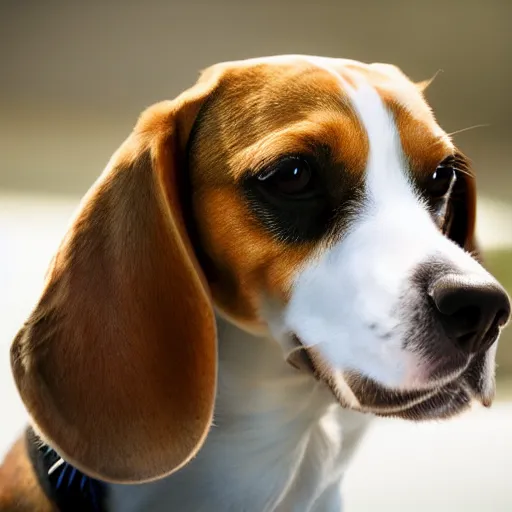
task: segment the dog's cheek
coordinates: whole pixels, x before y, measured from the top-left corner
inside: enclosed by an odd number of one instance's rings
[[[287,244],[277,240],[263,228],[235,188],[226,187],[220,188],[212,187],[201,191],[200,195],[196,196],[194,207],[200,245],[206,260],[205,272],[209,281],[212,295],[217,306],[234,319],[240,322],[254,323],[260,321],[258,312],[262,310],[262,301],[265,296],[284,304],[289,300],[292,283],[296,274],[310,256],[314,248],[313,244]]]

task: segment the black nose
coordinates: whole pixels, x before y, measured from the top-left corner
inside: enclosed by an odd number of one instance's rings
[[[486,350],[493,344],[499,333],[499,328],[506,324],[510,316],[510,301],[504,289],[494,281],[483,281],[472,276],[456,275],[447,275],[435,281],[428,291],[435,305],[438,318],[449,338],[453,340],[458,347],[468,354]]]

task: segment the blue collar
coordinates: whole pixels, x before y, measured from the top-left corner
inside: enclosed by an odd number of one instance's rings
[[[56,506],[59,512],[102,512],[106,511],[105,505],[106,491],[104,483],[87,476],[61,458],[58,453],[39,439],[30,427],[26,433],[27,450],[42,489],[48,497]]]

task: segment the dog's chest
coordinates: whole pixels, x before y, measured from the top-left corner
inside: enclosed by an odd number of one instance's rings
[[[217,510],[238,512],[337,511],[341,509],[340,486],[346,463],[368,420],[358,413],[343,410],[336,404],[329,390],[309,376],[302,375],[285,363],[277,348],[260,339],[255,343],[237,339],[235,344],[224,337],[220,348],[219,363],[219,378],[214,422],[205,444],[194,459],[185,467],[171,476],[153,483],[134,486],[110,486],[110,507],[113,512],[166,512],[182,510],[197,512]]]
[[[182,510],[193,512],[203,512],[215,510],[244,512],[325,512],[341,510],[341,481],[346,465],[364,424],[362,418],[352,418],[341,424],[339,411],[329,410],[321,420],[300,435],[290,426],[284,426],[277,443],[264,435],[271,435],[256,422],[251,430],[248,424],[247,436],[242,437],[234,432],[212,432],[211,437],[196,458],[182,470],[158,482],[136,486],[113,486],[110,495],[112,512],[168,512]]]

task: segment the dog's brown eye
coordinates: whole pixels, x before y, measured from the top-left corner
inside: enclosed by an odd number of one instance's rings
[[[263,182],[267,188],[271,188],[275,191],[286,196],[303,197],[308,196],[314,191],[313,174],[310,164],[306,159],[297,157],[289,157],[280,162],[268,172],[258,177],[259,180]]]
[[[439,165],[431,176],[427,184],[427,188],[430,198],[436,199],[444,197],[449,191],[456,178],[455,170],[452,163],[449,160]]]
[[[320,239],[330,227],[333,215],[333,206],[332,199],[325,187],[325,169],[332,165],[325,152],[319,151],[315,154],[292,154],[284,155],[254,172],[248,172],[242,183],[243,191],[249,207],[253,214],[271,235],[282,242],[297,243]]]
[[[434,219],[440,230],[446,234],[450,231],[453,220],[453,208],[454,192],[458,182],[454,157],[450,156],[438,165],[435,171],[429,178],[425,185],[425,191],[431,206]]]

